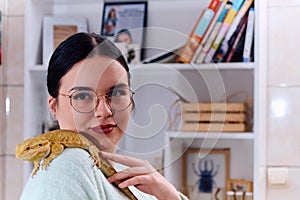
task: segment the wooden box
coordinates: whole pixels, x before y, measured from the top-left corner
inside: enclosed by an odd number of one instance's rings
[[[247,107],[245,103],[181,103],[182,115],[182,123],[181,130],[191,132],[247,132]]]

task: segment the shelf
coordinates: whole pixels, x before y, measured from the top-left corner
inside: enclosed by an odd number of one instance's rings
[[[231,132],[222,133],[208,132],[210,133],[202,132],[184,132],[176,131],[178,132],[173,131],[171,132],[167,132],[167,136],[171,139],[228,139],[233,140],[237,139],[248,140],[252,140],[254,139],[254,135],[252,132],[248,132],[236,133],[235,132],[231,133]]]
[[[131,70],[137,71],[144,70],[171,70],[169,69],[176,70],[253,70],[255,67],[255,63],[251,62],[252,63],[219,63],[213,64],[215,63],[203,64],[187,64],[167,63],[161,63],[143,64],[139,64],[134,66],[130,66]]]
[[[166,63],[154,63],[152,64],[142,64],[134,65],[130,66],[130,70],[133,71],[137,72],[147,70],[177,70],[217,70],[215,69],[222,70],[253,70],[255,65],[254,63],[228,63],[208,64],[186,64]],[[30,67],[30,72],[35,73],[44,73],[47,71],[47,67],[42,65],[37,65]]]

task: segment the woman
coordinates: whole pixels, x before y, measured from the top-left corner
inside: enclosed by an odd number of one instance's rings
[[[104,27],[104,35],[107,36],[114,36],[115,34],[115,28],[117,24],[116,10],[113,8],[111,8],[106,19],[105,18]]]
[[[114,42],[123,42],[127,44],[131,44],[132,42],[132,36],[129,30],[127,29],[123,29],[119,31],[116,36]]]
[[[138,199],[186,199],[172,185],[147,162],[142,160],[115,154],[118,143],[127,126],[131,111],[134,106],[129,81],[130,76],[127,64],[120,52],[113,43],[96,34],[78,33],[65,40],[54,52],[49,63],[47,79],[47,85],[49,94],[48,103],[51,113],[58,122],[61,129],[82,131],[88,134],[103,152],[102,157],[129,167],[106,179],[99,169],[95,167],[87,152],[81,149],[71,148],[65,149],[62,154],[53,160],[45,170],[38,170],[37,174],[29,179],[23,192],[21,199],[28,199],[32,200],[41,199],[89,199],[93,200],[100,199],[127,199],[124,195],[110,183],[116,180],[124,180],[118,187],[136,186],[130,188]]]

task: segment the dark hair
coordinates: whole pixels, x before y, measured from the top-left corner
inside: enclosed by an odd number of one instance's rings
[[[108,14],[108,19],[111,19],[112,17],[112,13],[116,13],[116,10],[113,8],[111,8]],[[114,20],[113,23],[114,27],[116,24]]]
[[[73,66],[75,64],[84,59],[88,57],[92,57],[96,55],[106,56],[118,61],[125,69],[128,74],[128,81],[130,77],[129,70],[127,63],[119,49],[110,41],[104,37],[94,33],[76,33],[68,38],[59,45],[52,55],[49,62],[47,78],[47,86],[49,94],[53,97],[56,98],[58,95],[59,84],[61,79]]]
[[[127,34],[131,41],[132,41],[132,36],[129,30],[127,29],[122,29],[119,31],[118,32],[115,38],[114,42],[119,42],[119,35],[124,34],[122,33]]]

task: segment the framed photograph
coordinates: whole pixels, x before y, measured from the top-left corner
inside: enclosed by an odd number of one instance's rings
[[[208,149],[190,148],[183,154],[182,167],[182,191],[191,199],[226,199],[226,181],[230,176],[230,148],[218,149]]]
[[[140,63],[141,59],[141,49],[140,45],[132,43],[133,44],[128,44],[124,42],[115,42],[115,45],[118,47],[122,54],[129,64],[136,64]]]
[[[68,37],[78,32],[87,32],[87,22],[86,18],[77,18],[73,17],[69,18],[61,17],[45,16],[43,20],[43,65],[48,65],[51,55],[60,43]]]
[[[114,42],[121,43],[125,43],[129,45],[139,49],[140,58],[138,59],[143,59],[144,55],[143,49],[144,37],[144,27],[146,27],[147,17],[147,1],[117,2],[104,2],[101,30],[101,35],[106,36]]]
[[[251,181],[235,179],[228,179],[227,182],[226,190],[228,191],[232,191],[237,192],[237,191],[246,192],[253,192],[253,182]]]

